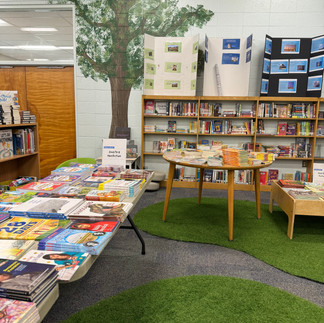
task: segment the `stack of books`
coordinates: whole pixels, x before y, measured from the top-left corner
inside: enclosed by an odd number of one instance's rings
[[[86,187],[78,185],[74,185],[76,186],[66,186],[59,190],[55,196],[66,197],[74,198],[78,198],[82,199],[91,191],[97,189],[94,187]]]
[[[65,281],[69,281],[83,262],[89,257],[89,253],[73,252],[68,252],[37,250],[29,250],[24,256],[20,258],[21,261],[25,261],[29,262],[51,264],[55,266],[58,273],[58,280]]]
[[[241,166],[248,166],[248,151],[244,150],[231,148],[226,148],[228,149],[223,149],[223,165],[236,166],[240,167]]]
[[[139,169],[128,169],[120,173],[120,178],[125,179],[144,179],[146,180],[150,178],[153,174],[153,172],[151,171]]]
[[[69,219],[81,219],[96,220],[100,219],[105,220],[118,221],[123,222],[132,207],[132,203],[121,202],[91,201],[86,201],[79,206],[79,207],[69,214]]]
[[[139,192],[140,191],[143,180],[139,179],[114,179],[109,181],[108,181],[99,185],[99,189],[106,190],[111,190],[124,191],[127,197],[135,197]]]
[[[40,321],[40,317],[35,303],[22,301],[11,299],[4,298],[0,298],[0,312],[9,313],[10,313],[10,321],[5,321],[5,320],[2,322],[21,322],[36,323]]]
[[[91,175],[93,170],[91,168],[81,167],[77,167],[79,166],[74,167],[70,166],[72,167],[61,167],[56,169],[51,172],[51,175],[77,175],[81,177],[82,179]]]
[[[62,219],[68,219],[69,213],[84,202],[82,199],[58,198],[48,197],[35,197],[21,204],[14,206],[9,212],[10,215],[15,216],[24,216],[32,218]]]
[[[30,111],[26,110],[21,110],[23,111],[19,111],[21,120],[21,123],[25,124],[32,123],[36,123],[36,116],[30,113]]]
[[[0,297],[19,300],[36,303],[37,306],[57,284],[57,272],[54,265],[48,264],[41,264],[28,262],[17,260],[12,260],[0,259],[0,275],[1,279],[0,286]]]
[[[47,237],[41,240],[38,245],[39,250],[59,251],[70,252],[84,252],[88,253],[92,255],[98,255],[108,243],[112,236],[112,232],[97,232],[84,230],[64,229],[58,229]]]
[[[43,182],[48,182],[63,183],[67,184],[72,185],[79,182],[82,179],[80,175],[50,175],[48,176],[43,178],[38,181]]]

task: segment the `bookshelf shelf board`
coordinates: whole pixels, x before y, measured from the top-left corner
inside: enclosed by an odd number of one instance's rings
[[[248,137],[252,137],[255,135],[253,134],[220,134],[222,133],[206,134],[201,133],[198,135],[203,136],[232,136],[243,137],[241,136],[245,137],[243,136]]]
[[[12,128],[27,127],[35,126],[38,124],[34,123],[30,123],[26,124],[14,124],[0,125],[0,129],[5,128]]]
[[[268,134],[256,134],[257,137],[275,137],[279,138],[292,137],[297,137],[301,138],[299,137],[308,138],[314,138],[314,135],[284,135]]]
[[[155,100],[172,101],[187,101],[198,102],[198,101],[197,97],[189,96],[173,96],[155,95],[143,95],[143,100]]]
[[[244,101],[257,101],[258,99],[258,97],[252,96],[243,97],[243,96],[207,96],[200,96],[199,98],[200,102],[209,101],[237,101],[235,102]]]
[[[163,154],[164,153],[159,153],[149,152],[145,152],[142,154],[146,155],[157,156],[162,156]]]
[[[269,97],[263,96],[259,98],[259,102],[267,102],[271,101],[276,102],[284,102],[282,103],[289,102],[297,102],[295,103],[304,102],[317,102],[318,100],[318,98],[314,97]]]
[[[306,158],[296,157],[279,157],[279,156],[274,159],[276,160],[286,160],[293,161],[298,160],[305,161],[309,160],[310,162],[312,159],[313,158],[308,158],[304,157]]]
[[[324,121],[324,118],[318,118],[318,121]]]
[[[188,133],[172,132],[144,132],[144,134],[149,135],[176,135],[191,136],[195,136],[198,134],[196,133]]]
[[[323,160],[324,162],[324,157],[314,157],[315,160]]]
[[[324,139],[324,136],[316,136],[316,139]]]
[[[182,116],[166,115],[144,115],[145,118],[169,118],[167,119],[174,118],[191,119],[197,119],[197,116]]]
[[[233,116],[233,117],[222,116],[216,117],[218,116],[199,116],[199,119],[254,119],[257,117],[249,116],[243,117],[241,116],[242,117],[237,117]]]
[[[15,155],[9,158],[0,159],[0,162],[7,162],[13,160],[19,159],[22,158],[26,158],[31,156],[38,155],[38,152],[33,152],[35,153],[25,154],[19,155]]]
[[[287,118],[279,117],[281,118],[277,117],[258,117],[258,119],[267,120],[281,120],[298,121],[314,121],[317,119],[315,118],[291,118],[285,117]]]

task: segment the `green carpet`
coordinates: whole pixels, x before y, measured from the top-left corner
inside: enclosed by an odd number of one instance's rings
[[[220,245],[230,248],[243,251],[277,268],[294,275],[307,278],[324,283],[324,217],[318,217],[296,216],[294,230],[294,236],[291,241],[286,235],[288,218],[278,207],[274,207],[274,211],[271,215],[268,210],[268,205],[261,205],[261,220],[256,219],[256,207],[255,202],[235,200],[234,211],[234,241],[228,241],[227,199],[203,198],[200,206],[197,205],[197,198],[170,200],[166,221],[162,221],[163,208],[164,202],[158,203],[141,210],[134,216],[134,221],[138,228],[153,235],[181,241],[188,241]]]
[[[318,306],[298,297],[270,286],[256,282],[237,278],[213,276],[188,276],[157,281],[126,291],[104,300],[73,315],[63,322],[70,323],[75,322],[80,323],[84,322],[88,323],[117,322],[125,323],[144,322],[164,323],[219,322],[278,322],[283,323],[287,322],[316,323],[323,321],[324,310]]]

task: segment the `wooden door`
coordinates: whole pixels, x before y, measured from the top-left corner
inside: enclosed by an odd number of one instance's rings
[[[41,177],[45,177],[63,161],[76,157],[76,142],[75,119],[74,77],[74,67],[53,68],[26,67],[26,83],[27,105],[31,113],[35,114],[39,127],[39,145],[40,159]]]

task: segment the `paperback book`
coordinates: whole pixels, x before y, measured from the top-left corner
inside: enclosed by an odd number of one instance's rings
[[[309,190],[299,189],[301,190],[289,190],[288,193],[290,195],[295,199],[310,200],[319,200],[319,196],[314,192]]]
[[[51,171],[51,175],[76,175],[81,176],[81,178],[87,177],[88,176],[92,173],[93,169],[89,168],[81,167],[61,167]]]
[[[27,201],[35,196],[36,192],[31,192],[13,191],[8,191],[1,194],[0,195],[0,203],[3,204],[15,204],[22,203],[26,201]]]
[[[7,239],[30,240],[40,240],[50,234],[58,228],[62,228],[67,226],[71,222],[68,220],[46,219],[35,219],[23,217],[13,217],[0,224],[0,239]]]
[[[40,182],[53,182],[62,183],[66,183],[70,185],[75,183],[81,180],[82,177],[79,175],[50,175],[42,179],[40,179]]]
[[[29,295],[33,292],[51,276],[55,271],[55,266],[50,264],[44,264],[32,263],[18,260],[14,260],[0,259],[0,275],[1,279],[0,286],[0,293],[15,293],[23,295]]]
[[[108,190],[93,190],[89,192],[85,197],[86,200],[99,201],[112,201],[119,202],[123,201],[126,196],[125,192],[124,191]]]
[[[69,219],[88,219],[93,220],[100,219],[123,222],[127,216],[133,205],[132,203],[120,202],[91,201],[90,201],[85,201],[82,205],[69,214]]]
[[[98,255],[103,249],[111,238],[113,233],[109,232],[97,232],[84,230],[62,229],[58,229],[52,233],[52,234],[40,241],[38,245],[38,249],[42,250],[72,252],[85,252],[89,253],[93,255]]]
[[[1,238],[0,243],[0,258],[5,259],[18,259],[25,253],[35,245],[35,242],[31,240],[18,240],[10,239],[6,240]]]
[[[100,221],[80,220],[74,220],[69,224],[68,229],[81,230],[93,231],[106,232],[114,232],[118,227],[120,223],[119,221]]]
[[[70,212],[83,203],[82,199],[59,198],[45,197],[36,197],[21,204],[15,206],[8,212],[12,216],[25,216],[35,218],[40,218],[63,219],[67,219]]]
[[[45,250],[29,250],[24,256],[20,258],[21,261],[25,261],[29,262],[40,263],[55,265],[55,268],[58,273],[58,280],[65,281],[69,281],[84,261],[89,255],[88,253],[74,252],[47,251]]]
[[[40,317],[35,303],[31,302],[21,301],[13,299],[0,298],[0,313],[3,313],[3,316],[1,320],[4,323],[9,322],[7,323],[16,322],[22,322],[35,323],[40,321]]]
[[[17,191],[22,192],[44,192],[55,193],[63,187],[67,185],[66,183],[50,182],[43,182],[37,181],[35,182],[31,182],[19,187],[17,187]]]
[[[73,198],[78,198],[82,199],[91,191],[97,189],[94,187],[88,187],[76,185],[77,186],[68,186],[64,187],[57,192],[58,195],[61,196]]]

